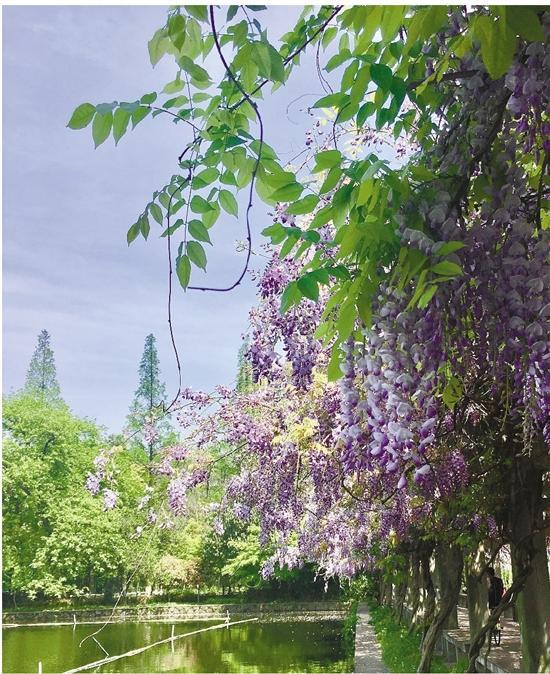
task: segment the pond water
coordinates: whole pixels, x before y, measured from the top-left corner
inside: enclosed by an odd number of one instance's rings
[[[346,653],[342,636],[342,623],[338,621],[318,621],[314,622],[301,622],[247,623],[213,630],[185,637],[174,642],[153,647],[144,653],[118,660],[90,671],[103,672],[203,672],[353,672],[353,657]],[[99,625],[56,626],[30,626],[3,629],[3,673],[36,672],[41,659],[44,674],[65,671],[106,657],[100,647],[89,638],[79,649],[79,642],[87,635],[95,631]],[[112,656],[170,637],[172,624],[154,622],[109,624],[97,637],[104,649]],[[183,634],[215,624],[202,621],[175,623],[175,635]]]

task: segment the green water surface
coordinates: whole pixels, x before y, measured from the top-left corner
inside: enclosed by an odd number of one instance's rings
[[[156,646],[142,654],[122,659],[89,671],[104,672],[243,672],[353,672],[353,658],[346,654],[342,637],[342,623],[337,621],[250,623],[226,627],[186,637],[169,644]],[[106,657],[100,647],[90,639],[80,648],[79,643],[85,636],[97,630],[100,625],[77,625],[75,629],[71,626],[29,626],[3,629],[3,673],[37,672],[40,659],[44,674],[64,671]],[[119,654],[171,636],[171,625],[166,623],[142,622],[110,624],[96,637],[109,655]],[[183,634],[215,624],[204,622],[176,622],[175,635]]]

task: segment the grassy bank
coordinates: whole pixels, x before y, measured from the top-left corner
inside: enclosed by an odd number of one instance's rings
[[[420,659],[420,646],[421,636],[419,632],[408,633],[408,625],[399,625],[389,608],[370,602],[369,607],[371,621],[382,650],[383,659],[390,672],[416,672]],[[460,660],[454,665],[449,665],[440,657],[434,656],[432,664],[432,672],[464,672],[467,666],[466,660]]]
[[[282,605],[287,606],[308,604],[309,602],[322,604],[324,600],[314,599],[265,599],[244,595],[201,597],[200,601],[191,599],[183,600],[159,600],[151,599],[147,601],[131,601],[123,600],[117,605],[117,609],[125,609],[146,608],[152,609],[164,607],[175,607],[183,605],[201,606],[206,605],[234,605],[263,604],[277,606]],[[51,602],[29,603],[15,607],[3,606],[3,613],[17,613],[49,611],[90,611],[111,610],[115,602],[109,604],[101,603],[85,603],[73,604],[61,601],[53,601]],[[344,600],[330,599],[326,603],[340,602],[345,604]]]

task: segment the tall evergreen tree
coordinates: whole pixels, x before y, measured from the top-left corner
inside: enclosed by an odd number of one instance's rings
[[[50,335],[45,329],[39,333],[38,342],[30,362],[26,377],[24,391],[30,395],[37,396],[49,402],[57,402],[61,401],[60,387],[57,378],[55,362],[53,351],[50,344]]]
[[[165,384],[161,381],[159,359],[154,334],[149,334],[145,340],[144,349],[139,368],[139,385],[136,391],[127,419],[127,429],[132,434],[134,446],[143,449],[151,462],[156,451],[175,436],[170,422],[169,415],[165,415],[160,407],[166,396]]]

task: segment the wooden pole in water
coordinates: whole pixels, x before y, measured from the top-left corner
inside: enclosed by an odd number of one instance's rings
[[[38,674],[42,674],[42,661],[39,661],[38,664]]]
[[[104,664],[110,663],[123,658],[136,655],[146,651],[158,645],[169,642],[189,636],[208,631],[219,629],[224,627],[226,623],[222,623],[209,627],[182,634],[172,637],[167,638],[140,648],[132,650],[122,654],[108,657],[97,661],[92,662],[70,670],[66,670],[63,674],[75,674],[79,672],[96,668]],[[234,625],[246,623],[259,620],[256,617],[233,622],[228,625]]]
[[[171,652],[174,653],[174,635],[175,627],[176,626],[172,625],[171,630]]]
[[[76,616],[73,612],[73,632],[76,628]]]

